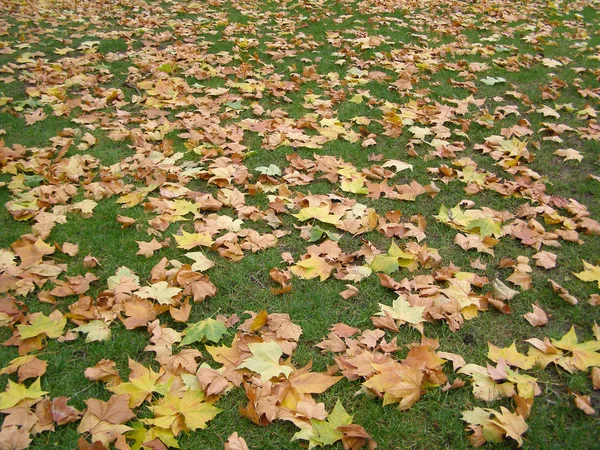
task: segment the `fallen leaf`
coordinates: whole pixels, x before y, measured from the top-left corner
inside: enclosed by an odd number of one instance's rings
[[[527,313],[523,316],[530,324],[537,327],[546,325],[548,322],[548,317],[544,310],[535,304],[532,304],[533,312]]]

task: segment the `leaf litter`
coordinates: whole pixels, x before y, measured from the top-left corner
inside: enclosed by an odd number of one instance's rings
[[[62,2],[32,4],[6,1],[0,25],[3,86],[23,89],[18,98],[0,95],[0,114],[16,118],[35,130],[56,117],[69,123],[39,147],[27,146],[2,128],[10,145],[0,140],[0,162],[8,214],[31,229],[0,251],[0,324],[12,333],[3,345],[16,347],[19,356],[5,363],[0,375],[18,374],[0,395],[1,441],[13,449],[26,448],[37,435],[76,421],[80,448],[177,448],[179,436],[206,428],[221,411],[216,404],[233,389],[243,390],[248,401],[239,414],[260,426],[283,420],[299,429],[289,440],[307,442],[309,448],[340,442],[345,449],[376,448],[376,442],[338,400],[329,408],[318,396],[345,378],[362,395],[406,411],[432,390],[472,389],[474,399],[487,403],[510,398],[497,409],[476,407],[462,412],[473,446],[511,438],[521,447],[535,398],[544,393],[532,371],[552,368],[566,374],[589,371],[594,390],[598,388],[599,338],[580,342],[573,327],[561,339],[531,337],[527,353],[489,343],[487,367],[465,361],[472,356],[441,351],[445,342],[425,336],[429,327],[444,326],[455,332],[490,308],[511,315],[511,300],[537,283],[535,275],[564,268],[563,245],[583,245],[600,227],[584,203],[549,193],[550,180],[533,165],[540,151],[554,155],[553,164],[581,164],[585,154],[564,142],[600,141],[596,108],[600,92],[588,81],[598,70],[576,66],[569,56],[521,53],[515,43],[550,47],[557,16],[572,33],[562,35],[591,66],[596,58],[585,29],[583,0],[560,6],[536,1],[514,10],[508,1],[499,7],[462,1],[411,2],[341,1],[338,16],[326,1],[294,4],[281,0],[271,10],[256,2],[116,2],[109,7],[88,1],[85,8]],[[282,251],[280,267],[269,267],[275,296],[294,291],[294,278],[323,282],[334,278],[348,283],[340,294],[345,301],[361,294],[360,282],[373,276],[396,297],[372,308],[372,330],[337,323],[317,346],[335,362],[323,372],[313,372],[311,362],[300,368],[293,361],[303,330],[288,314],[266,310],[212,317],[189,321],[193,306],[215,297],[221,287],[211,281],[211,271],[279,246],[291,235],[308,242],[297,256]],[[41,389],[41,380],[52,360],[47,341],[109,341],[119,321],[126,330],[145,329],[158,368],[130,359],[128,378],[121,378],[114,361],[104,359],[84,371],[88,381],[104,383],[107,399],[87,398],[82,412],[67,404],[69,399]],[[136,273],[124,265],[105,280],[93,274],[103,260],[102,248],[82,259],[86,275],[69,275],[69,264],[59,263],[58,252],[76,259],[80,243],[54,243],[53,231],[75,216],[92,219],[105,201],[119,204],[124,213],[101,219],[146,232],[149,239],[137,241],[137,257],[150,258],[172,248],[182,260],[164,257],[147,273]],[[480,256],[470,267],[478,271],[496,265],[496,278],[462,270],[426,241],[435,221],[442,225],[463,252]],[[407,146],[391,159],[372,153],[369,166],[359,167],[329,149],[336,144],[375,147],[403,136]],[[442,203],[438,215],[402,217],[403,202],[427,202],[450,188],[470,198],[448,207]],[[538,101],[510,81],[512,74],[540,68],[573,71],[576,78],[549,73]],[[106,165],[96,149],[106,141],[128,150],[117,163]],[[519,199],[519,206],[500,210],[474,203],[478,196]],[[495,260],[495,249],[507,241],[537,253]],[[582,260],[575,278],[600,285],[599,266]],[[554,318],[534,303],[524,318],[534,327],[544,327]],[[330,25],[323,38],[300,31],[311,14]],[[449,71],[449,96],[431,97],[434,74]],[[589,396],[570,391],[574,405],[588,415],[596,414]],[[553,292],[573,308],[580,302],[564,288],[548,277]],[[399,343],[403,326],[419,331],[420,342]],[[245,440],[235,432],[224,443],[226,449],[249,448]],[[251,158],[260,153],[284,155],[277,161],[255,166]],[[461,33],[475,27],[489,34],[474,43]],[[123,50],[102,51],[103,41],[126,42]],[[360,105],[367,116],[346,117],[348,104]],[[443,44],[434,30],[466,37]],[[557,103],[566,89],[576,93],[577,103]],[[33,300],[54,305],[47,315],[31,307]],[[328,194],[311,194],[314,183],[326,183]],[[144,222],[126,215],[140,210],[152,218]],[[344,245],[344,236],[361,243],[353,249]],[[402,43],[394,33],[408,33],[412,39]],[[504,76],[490,76],[491,67],[500,68]],[[236,13],[253,20],[236,22]],[[598,306],[597,293],[587,303]],[[423,171],[419,161],[432,162]]]

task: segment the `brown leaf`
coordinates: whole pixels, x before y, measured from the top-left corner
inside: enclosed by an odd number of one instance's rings
[[[108,448],[101,443],[103,442],[97,441],[96,441],[91,444],[83,437],[79,437],[78,442],[78,449],[81,450],[108,450]]]
[[[593,389],[596,390],[600,389],[600,367],[593,367],[591,371],[590,376],[592,383]]]
[[[168,447],[158,438],[156,438],[149,441],[147,441],[143,442],[143,446],[144,448],[148,448],[152,450],[168,450]]]
[[[578,299],[570,294],[567,290],[557,283],[552,280],[547,280],[549,281],[555,293],[556,293],[564,300],[568,303],[572,305],[574,305],[578,304]]]
[[[366,444],[369,450],[375,449],[378,445],[376,443],[366,431],[363,427],[357,424],[351,424],[347,425],[341,425],[335,429],[343,434],[342,439],[343,448],[346,450],[357,450],[362,449]]]
[[[548,322],[548,317],[544,310],[535,304],[532,304],[533,312],[527,313],[523,316],[530,324],[537,327],[546,325]]]
[[[105,420],[111,423],[116,424],[124,423],[132,419],[136,415],[128,408],[129,400],[129,395],[125,394],[118,395],[113,394],[110,399],[106,402],[93,398],[86,400],[89,413],[93,414],[101,420]]]
[[[31,113],[24,116],[26,123],[27,126],[30,126],[40,121],[44,120],[47,116],[44,112],[43,108],[38,108],[38,109]]]
[[[52,399],[51,406],[51,412],[53,420],[58,426],[63,425],[79,420],[81,413],[76,409],[66,404],[69,398],[62,396]]]
[[[237,432],[233,432],[229,437],[224,445],[224,450],[249,450],[248,446],[243,438],[239,437]]]
[[[136,223],[136,220],[127,216],[117,215],[116,217],[116,221],[120,224],[123,229],[129,228],[130,227]]]
[[[200,385],[207,396],[215,395],[219,395],[228,388],[230,382],[217,371],[209,367],[201,367],[196,371],[196,376]]]
[[[593,415],[597,411],[592,407],[590,397],[584,395],[580,395],[574,392],[571,393],[575,398],[575,405],[580,409],[587,415]]]
[[[73,244],[66,242],[64,243],[63,243],[61,251],[66,254],[67,254],[72,257],[77,255],[79,251],[79,247],[77,244]]]
[[[148,242],[140,241],[136,241],[139,247],[139,249],[136,255],[141,255],[149,258],[154,255],[154,252],[162,248],[162,244],[157,241],[153,237],[152,241]]]
[[[345,338],[350,337],[355,334],[361,331],[360,330],[360,329],[352,327],[342,323],[337,323],[330,328],[331,331],[341,338]]]
[[[87,269],[88,269],[96,267],[99,263],[97,259],[94,257],[88,254],[85,258],[84,256],[83,267]]]
[[[358,295],[359,291],[358,288],[350,284],[346,284],[347,289],[339,293],[339,294],[343,299],[347,300],[357,295]]]
[[[45,373],[47,365],[46,361],[41,360],[34,356],[34,357],[19,367],[18,371],[19,383],[21,383],[25,380],[29,378],[35,378],[39,377]]]
[[[545,251],[541,251],[537,253],[532,258],[536,260],[536,265],[545,269],[551,269],[556,267],[556,263],[557,255],[550,252]]]
[[[0,431],[0,450],[22,450],[28,448],[31,441],[28,430],[24,427],[12,426],[8,426],[4,425]]]
[[[101,359],[96,365],[92,367],[88,367],[84,372],[85,377],[89,380],[94,381],[102,381],[106,383],[110,386],[120,383],[121,379],[119,373],[116,368],[116,364],[114,361],[106,359]]]
[[[172,318],[177,322],[183,323],[187,322],[191,313],[192,308],[187,296],[182,305],[178,308],[171,306],[169,308],[169,312]]]

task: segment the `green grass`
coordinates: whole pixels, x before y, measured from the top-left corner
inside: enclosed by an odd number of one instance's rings
[[[293,2],[289,1],[139,2],[50,2],[33,6],[10,0],[0,5],[0,51],[0,80],[0,202],[5,205],[32,187],[8,188],[22,176],[39,175],[40,190],[67,183],[55,171],[70,158],[86,154],[95,165],[72,184],[76,193],[64,202],[67,206],[84,199],[86,185],[112,178],[121,180],[125,193],[145,187],[154,178],[177,182],[180,171],[206,168],[213,161],[189,150],[200,144],[226,151],[233,141],[247,147],[239,153],[255,184],[259,174],[255,168],[274,164],[285,172],[291,152],[313,161],[313,155],[332,155],[362,170],[394,158],[413,164],[413,170],[400,172],[389,184],[435,182],[441,192],[433,199],[424,194],[411,201],[371,198],[342,191],[339,184],[319,179],[320,171],[309,185],[288,187],[296,194],[341,195],[375,209],[379,215],[400,209],[403,221],[418,213],[426,219],[426,246],[439,250],[444,266],[451,264],[488,278],[505,280],[513,270],[499,267],[502,258],[530,257],[533,286],[510,301],[511,315],[489,308],[454,332],[442,321],[425,324],[425,337],[438,339],[441,351],[460,353],[468,363],[487,365],[488,342],[505,348],[514,341],[524,353],[527,338],[560,338],[574,325],[580,340],[593,340],[592,327],[600,315],[586,300],[599,290],[594,283],[584,283],[572,274],[583,269],[582,261],[599,264],[600,236],[580,234],[583,244],[561,241],[561,247],[541,247],[558,255],[557,267],[549,271],[535,266],[532,256],[538,251],[504,235],[491,255],[463,250],[453,243],[457,231],[433,218],[444,204],[448,209],[469,198],[476,206],[514,213],[521,204],[540,204],[518,195],[506,198],[490,188],[468,197],[462,180],[436,181],[429,170],[445,165],[460,171],[459,158],[471,158],[479,169],[511,182],[517,179],[476,147],[525,119],[534,135],[522,138],[535,158],[526,166],[541,175],[547,193],[556,199],[574,199],[587,207],[592,219],[600,219],[600,183],[587,175],[600,175],[598,137],[586,139],[584,129],[594,122],[577,111],[599,108],[597,88],[600,18],[591,1],[565,2],[555,9],[543,1],[494,3],[460,1],[402,2],[397,9],[372,0]],[[293,277],[291,293],[272,295],[269,269],[287,267],[280,254],[289,251],[297,262],[311,244],[300,238],[296,226],[303,225],[289,214],[277,214],[290,234],[279,239],[275,248],[251,254],[234,264],[211,249],[204,252],[215,264],[207,273],[218,294],[192,307],[189,323],[223,314],[244,316],[244,311],[286,313],[304,330],[291,362],[298,368],[312,361],[315,372],[336,364],[333,355],[315,347],[339,321],[363,330],[373,328],[371,317],[397,297],[373,275],[357,284],[360,294],[346,301],[339,296],[347,282],[332,277],[322,282]],[[99,200],[90,218],[70,210],[44,241],[49,244],[78,243],[80,252],[73,258],[57,251],[48,258],[69,267],[58,279],[93,272],[98,278],[87,294],[98,299],[119,267],[129,267],[147,286],[152,268],[164,258],[189,263],[173,237],[181,228],[191,233],[195,221],[190,213],[155,238],[172,242],[149,258],[137,255],[137,241],[151,241],[149,222],[158,216],[140,204],[126,209],[117,203],[120,193]],[[446,392],[431,386],[414,406],[403,412],[362,391],[360,382],[344,379],[314,399],[331,411],[337,398],[383,449],[468,448],[461,412],[478,407],[514,409],[510,398],[486,403],[475,398],[469,386]],[[102,384],[87,381],[83,371],[104,358],[113,360],[126,381],[129,357],[158,371],[160,365],[145,348],[151,338],[145,327],[129,330],[115,319],[109,341],[85,343],[83,337],[63,343],[51,338],[37,354],[49,364],[40,382],[51,398],[66,395],[73,406],[83,411],[89,398],[109,399],[111,394]],[[600,408],[600,395],[593,391],[588,372],[572,374],[551,367],[525,371],[538,379],[543,394],[536,396],[523,446],[529,449],[597,447],[598,412],[588,416],[575,407],[570,391],[591,396],[593,407]],[[298,429],[289,422],[279,421],[260,428],[238,413],[248,400],[238,387],[215,402],[222,411],[205,429],[178,436],[181,449],[220,449],[231,433],[238,432],[252,449],[304,448],[291,438]],[[414,126],[434,127],[436,106],[456,107],[449,99],[463,100],[471,95],[483,103],[443,124],[453,132],[449,142],[463,142],[466,148],[452,159],[435,156],[433,146],[414,140],[408,119],[399,138],[384,136],[385,107],[391,107],[399,114],[415,111]],[[300,130],[309,137],[319,136],[320,120],[335,118],[360,136],[356,143],[336,138],[315,149],[283,144],[268,150],[274,130],[256,133],[240,125],[249,121],[267,121],[273,117],[290,125],[314,123]],[[32,437],[31,449],[68,449],[77,447],[77,422]],[[0,248],[7,249],[31,230],[36,220],[15,221],[6,208],[0,208]],[[37,292],[54,288],[51,279],[25,295],[3,290],[26,304],[29,312],[67,311],[77,297],[58,298],[55,306],[39,302]],[[321,223],[323,229],[343,233],[339,245],[345,253],[357,252],[365,241],[386,252],[392,240],[375,230],[356,237]],[[422,339],[418,331],[403,325],[398,333],[385,332],[387,342],[397,336],[399,360],[406,355],[405,345]],[[522,317],[536,301],[552,318],[544,328],[533,328]],[[501,106],[516,106],[519,114],[497,115],[490,129],[476,123],[483,110],[493,115]],[[186,178],[186,188],[218,197],[220,189],[203,179]],[[574,307],[554,294],[547,279],[555,280],[581,301]],[[562,142],[550,141],[542,123],[563,124],[573,128],[560,136]],[[357,70],[383,73],[389,79],[357,83],[348,75]],[[89,108],[109,88],[121,89],[125,99]],[[272,192],[246,196],[246,204],[266,212]],[[414,61],[410,91],[399,91],[391,86]],[[564,161],[552,152],[571,147],[582,153],[583,161]],[[560,109],[560,118],[545,117],[536,109],[570,103],[574,110]],[[542,97],[555,78],[567,83],[555,100]],[[397,281],[435,273],[422,267],[413,273],[403,269],[392,275]],[[251,96],[237,84],[255,80],[265,86],[260,96]],[[19,355],[14,346],[0,346],[1,368]],[[304,106],[310,92],[330,104],[317,110]],[[56,141],[74,128],[74,139],[63,156]],[[243,226],[264,233],[273,231],[264,221],[245,220]],[[278,49],[277,39],[295,52],[277,60],[268,52]],[[28,126],[25,117],[41,107],[48,118]],[[9,163],[5,149],[27,149],[24,158]],[[160,314],[160,323],[182,332],[186,325]],[[381,36],[387,41],[362,49],[359,38]],[[171,164],[151,164],[159,155],[184,154]],[[137,224],[124,230],[116,220],[117,214],[134,218]],[[90,149],[79,150],[85,132],[98,140]],[[82,265],[85,255],[95,256],[101,265],[89,270]],[[160,137],[149,134],[167,120],[172,130]],[[486,70],[470,74],[466,68],[472,63],[487,64]],[[349,102],[360,91],[368,91],[371,101]],[[376,134],[376,146],[361,147],[368,133]],[[52,114],[65,101],[72,107],[64,116]],[[488,76],[506,79],[491,87],[480,81]],[[552,68],[543,64],[544,58],[559,59],[565,64]],[[153,416],[145,405],[134,409],[139,418]],[[189,142],[185,132],[204,135],[204,142]],[[480,257],[487,269],[472,270],[469,263]],[[217,368],[202,344],[196,343],[206,362]],[[541,215],[536,218],[550,233],[561,225],[546,223]],[[0,341],[10,339],[12,328],[0,327]],[[351,123],[357,116],[371,119],[369,126]],[[236,210],[224,207],[218,213],[237,218]],[[17,376],[0,375],[1,389]],[[472,82],[477,90],[456,86],[452,82]],[[207,96],[211,89],[228,89],[219,97]],[[531,103],[513,97],[509,90],[525,94]],[[243,39],[257,39],[258,46],[245,48]],[[582,97],[580,89],[596,89],[595,96]],[[51,156],[39,162],[32,155],[43,151]],[[130,135],[115,139],[115,131],[129,130]],[[261,116],[252,112],[256,103],[265,110]],[[144,201],[162,196],[157,188]],[[499,448],[514,448],[509,438]],[[382,155],[381,162],[372,161],[371,154]],[[49,213],[54,205],[39,202]],[[458,376],[446,367],[451,382]],[[145,105],[147,98],[165,101]],[[220,344],[231,344],[232,332]],[[395,239],[400,246],[413,239]],[[489,284],[476,293],[491,292]],[[235,186],[247,194],[247,184]],[[89,40],[100,43],[86,49]]]

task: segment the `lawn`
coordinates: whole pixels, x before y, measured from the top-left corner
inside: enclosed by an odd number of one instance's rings
[[[597,448],[600,417],[600,198],[600,21],[598,1],[335,0],[65,1],[0,0],[0,304],[0,449],[295,449],[304,448],[459,449],[483,445],[505,448]]]

